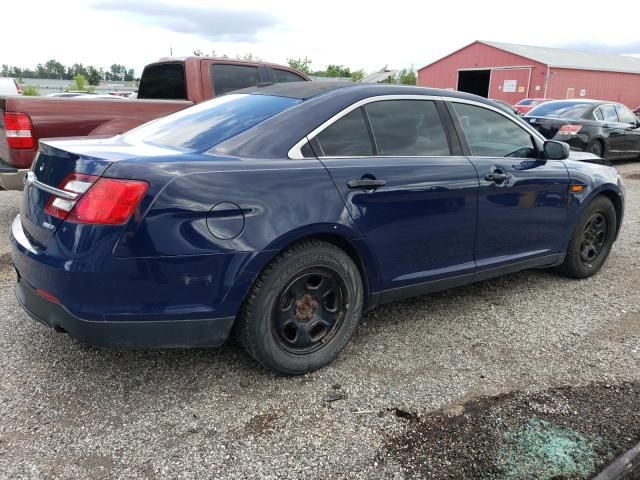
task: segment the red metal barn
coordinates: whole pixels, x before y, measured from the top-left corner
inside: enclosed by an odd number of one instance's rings
[[[513,104],[525,98],[551,98],[555,99],[582,98],[609,100],[622,103],[633,109],[640,105],[640,58],[574,51],[561,49],[482,41],[475,42],[441,59],[418,70],[417,85],[464,91],[485,97],[503,100]]]

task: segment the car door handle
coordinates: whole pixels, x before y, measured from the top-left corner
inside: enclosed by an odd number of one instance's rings
[[[499,183],[503,182],[507,180],[509,176],[505,173],[498,173],[494,172],[486,175],[484,180],[492,182]]]
[[[368,178],[364,178],[359,180],[351,180],[347,182],[348,188],[353,189],[365,189],[369,190],[373,189],[374,190],[385,185],[387,181],[383,180],[373,179]]]

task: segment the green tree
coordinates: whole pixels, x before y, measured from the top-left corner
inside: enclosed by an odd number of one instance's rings
[[[357,82],[361,81],[365,76],[365,72],[364,69],[359,69],[361,70],[358,70],[351,72],[351,75],[352,81]]]
[[[194,49],[196,50],[193,50],[193,55],[199,57],[204,55],[202,50],[198,49]]]
[[[413,67],[409,68],[411,69],[403,68],[398,74],[398,79],[399,83],[407,85],[416,85],[417,78]]]
[[[349,68],[342,65],[337,65],[329,64],[326,69],[325,76],[330,77],[351,77],[351,72]]]
[[[87,67],[87,80],[90,86],[95,86],[99,85],[99,84],[102,79],[102,75],[100,71],[98,71],[95,67],[91,66]]]
[[[64,79],[66,72],[66,67],[58,61],[53,59],[51,59],[45,63],[44,67],[47,75],[49,76],[45,78]]]
[[[67,87],[67,91],[73,90],[78,91],[87,91],[86,84],[86,79],[84,75],[79,74],[74,77],[74,83],[71,84]]]
[[[287,62],[290,67],[308,75],[311,74],[311,68],[312,60],[305,56],[304,59],[300,58],[291,58],[287,59]]]
[[[29,85],[27,86],[23,86],[22,89],[22,94],[25,96],[36,96],[40,95],[38,89],[34,86]]]

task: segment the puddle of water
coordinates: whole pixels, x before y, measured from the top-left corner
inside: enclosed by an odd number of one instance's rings
[[[503,442],[498,452],[496,463],[504,473],[502,479],[511,480],[526,478],[533,478],[544,480],[571,478],[589,478],[595,471],[597,460],[596,445],[571,429],[560,427],[541,419],[533,418],[522,427],[514,431],[506,431],[502,436]]]

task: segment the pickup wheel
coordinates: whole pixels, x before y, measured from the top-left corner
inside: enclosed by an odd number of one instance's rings
[[[332,361],[345,347],[355,332],[361,316],[363,299],[362,281],[358,268],[347,254],[336,246],[311,239],[294,245],[274,259],[258,277],[242,308],[238,328],[239,339],[246,351],[261,364],[280,373],[292,375],[302,374],[323,367]]]
[[[574,278],[586,278],[598,272],[608,257],[614,241],[617,224],[617,217],[615,209],[611,201],[604,196],[598,196],[585,208],[578,220],[568,247],[564,263],[559,267],[562,274]]]

